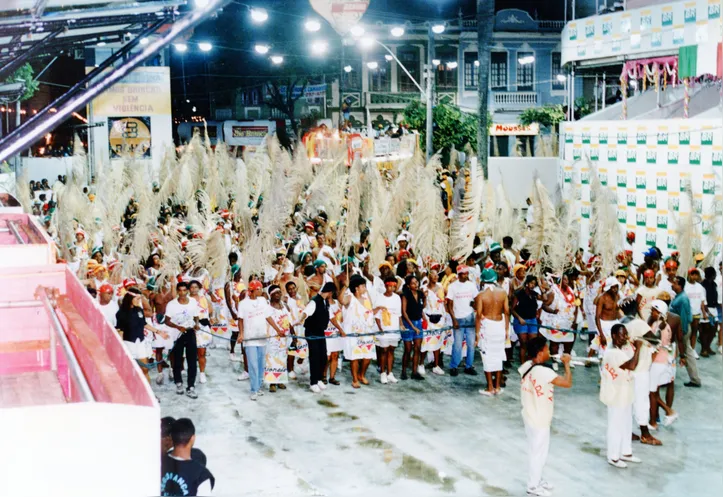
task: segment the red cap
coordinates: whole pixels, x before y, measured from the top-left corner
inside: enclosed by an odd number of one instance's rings
[[[461,264],[459,265],[458,266],[456,271],[458,273],[456,274],[467,273],[469,272],[469,267],[465,265]]]
[[[250,291],[259,290],[263,288],[263,287],[262,283],[258,280],[254,280],[249,283],[248,287]]]
[[[307,222],[306,224],[305,222],[304,228],[309,228],[313,230],[315,229],[315,225],[311,222]]]
[[[137,282],[135,279],[131,278],[128,278],[123,280],[122,285],[125,289],[135,286],[137,286]]]
[[[404,249],[401,249],[399,252],[399,256],[400,260],[403,256],[405,256],[409,257],[410,256],[410,252]]]
[[[109,284],[104,284],[100,287],[99,292],[102,293],[113,293],[114,291],[113,287]]]

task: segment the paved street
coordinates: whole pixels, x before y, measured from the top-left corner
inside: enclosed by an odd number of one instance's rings
[[[394,385],[379,385],[376,370],[370,374],[371,385],[356,391],[351,388],[346,364],[338,387],[330,386],[324,395],[312,395],[302,384],[292,383],[286,391],[266,395],[257,402],[249,401],[248,382],[237,382],[224,349],[210,350],[207,385],[197,385],[200,397],[196,401],[177,395],[169,384],[158,389],[163,415],[191,417],[197,426],[197,446],[207,454],[209,467],[216,477],[215,495],[295,496],[300,495],[352,496],[525,495],[526,468],[525,437],[521,418],[517,371],[510,375],[509,387],[500,398],[484,398],[477,393],[483,377],[433,377],[429,372],[424,382],[407,381]],[[545,478],[556,486],[554,496],[710,496],[723,494],[723,454],[722,373],[720,356],[698,361],[705,388],[692,390],[682,386],[688,375],[679,368],[674,408],[682,415],[674,425],[656,434],[664,447],[632,446],[644,463],[618,471],[605,462],[606,409],[598,400],[598,369],[575,368],[573,390],[557,389],[550,453]],[[399,353],[395,367],[401,366]]]

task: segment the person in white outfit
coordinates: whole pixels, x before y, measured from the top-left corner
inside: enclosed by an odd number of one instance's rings
[[[611,342],[605,351],[602,361],[600,399],[608,408],[607,449],[607,460],[609,464],[617,468],[627,468],[626,462],[640,463],[642,461],[632,454],[632,407],[634,399],[634,385],[632,373],[637,367],[643,344],[641,340],[635,340],[634,349],[629,344],[628,333],[625,325],[617,323],[610,330]]]
[[[527,350],[529,359],[518,370],[521,377],[521,393],[522,413],[528,445],[528,471],[527,494],[542,497],[550,496],[553,486],[542,479],[542,474],[548,455],[550,440],[550,430],[554,407],[554,387],[567,388],[572,387],[572,375],[570,367],[570,355],[564,353],[561,359],[565,369],[564,377],[558,375],[551,369],[544,365],[550,358],[549,347],[546,339],[539,335],[527,341]]]

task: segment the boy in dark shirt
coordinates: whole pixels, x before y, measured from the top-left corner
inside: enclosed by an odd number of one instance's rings
[[[182,418],[171,423],[170,434],[173,446],[169,452],[162,454],[161,491],[161,496],[211,496],[215,481],[214,477],[210,472],[193,454],[193,446],[195,442],[195,428],[191,420],[186,418]],[[163,418],[162,425],[163,430],[165,420],[167,425],[167,418]],[[205,455],[199,451],[200,455],[205,461]],[[163,436],[162,443],[168,443],[164,440],[168,438]]]

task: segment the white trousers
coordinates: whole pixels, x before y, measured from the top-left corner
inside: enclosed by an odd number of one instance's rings
[[[614,407],[608,406],[607,448],[607,459],[615,461],[620,459],[621,455],[632,455],[632,405],[628,405],[624,407]]]
[[[542,428],[535,428],[525,423],[525,430],[527,438],[528,452],[528,480],[527,487],[530,489],[538,487],[542,479],[542,472],[548,456],[550,440],[550,427]]]
[[[649,423],[650,401],[649,395],[650,387],[650,373],[647,371],[634,373],[634,402],[633,406],[634,414],[637,426],[647,426]]]

